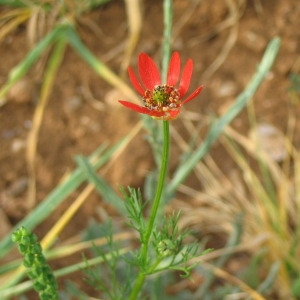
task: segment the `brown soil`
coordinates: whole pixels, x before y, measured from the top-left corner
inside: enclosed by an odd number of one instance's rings
[[[174,30],[173,49],[181,53],[183,62],[190,56],[194,61],[195,65],[191,89],[204,83],[205,89],[199,98],[187,106],[184,110],[198,112],[203,116],[223,113],[245,86],[254,73],[268,42],[277,35],[281,38],[282,44],[277,60],[270,73],[253,99],[258,121],[271,124],[285,132],[287,125],[291,97],[286,92],[291,83],[288,79],[289,73],[299,73],[300,69],[299,53],[300,49],[300,4],[296,0],[274,1],[247,0],[241,1],[228,0],[196,1],[174,1]],[[73,157],[78,154],[89,155],[102,143],[112,144],[131,131],[139,119],[135,114],[114,103],[119,99],[114,90],[89,68],[72,49],[68,48],[54,85],[53,91],[45,112],[39,137],[36,159],[37,190],[37,202],[41,201],[58,183],[64,174],[75,167]],[[26,201],[28,177],[26,155],[26,141],[38,99],[41,80],[41,64],[37,64],[14,90],[10,94],[9,100],[0,110],[0,135],[1,141],[0,164],[0,214],[0,233],[2,237],[14,225],[27,214]],[[126,38],[126,16],[123,1],[113,1],[82,18],[79,27],[79,32],[87,47],[113,70],[118,73],[122,61]],[[117,190],[119,185],[126,186],[141,186],[145,176],[154,166],[149,147],[142,130],[103,177]],[[142,34],[130,64],[136,69],[137,56],[141,51],[146,52],[158,62],[160,61],[163,24],[161,1],[144,1]],[[0,45],[1,61],[0,84],[4,84],[11,69],[22,60],[30,48],[26,34],[26,25],[20,27],[2,41]],[[91,217],[99,218],[95,206],[108,207],[101,202],[101,197],[95,193],[78,213],[79,218],[75,218],[61,235],[62,240],[72,236],[83,230]],[[46,233],[59,216],[70,203],[66,203],[59,211],[37,228],[36,233],[41,237]],[[244,111],[234,122],[235,129],[246,134],[249,126],[247,115]],[[216,160],[223,160],[223,154],[216,145],[213,150]],[[190,134],[181,129],[182,119],[173,122],[186,136]],[[293,106],[294,114],[300,115],[300,104]],[[218,68],[212,69],[218,57],[223,59]],[[295,147],[300,147],[300,135],[295,137]],[[300,122],[297,122],[296,133],[300,131]],[[189,184],[193,185],[192,177]],[[228,45],[228,54],[225,53]],[[173,155],[177,154],[175,149]]]

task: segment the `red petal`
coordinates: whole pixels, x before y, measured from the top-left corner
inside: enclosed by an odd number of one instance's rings
[[[145,89],[142,87],[134,72],[131,67],[128,67],[128,74],[131,82],[136,91],[142,96],[144,96]]]
[[[187,91],[189,87],[192,73],[193,69],[193,61],[190,59],[189,59],[186,64],[183,70],[182,76],[180,81],[179,88],[180,97],[182,98],[185,94]]]
[[[182,103],[182,105],[185,104],[193,99],[200,94],[203,88],[203,86],[198,87],[191,95],[189,95]]]
[[[163,116],[159,117],[155,117],[155,116],[152,118],[159,120],[163,120],[168,121],[176,119],[180,112],[180,110],[172,110],[174,111],[165,112]]]
[[[169,117],[165,117],[165,120],[172,120],[176,118],[177,118],[178,114],[179,116],[180,110],[172,110],[174,111],[169,111],[170,116]]]
[[[143,83],[146,88],[146,89],[153,90],[153,88],[157,85],[161,84],[161,81],[159,72],[154,62],[147,54],[143,53],[142,52],[139,56],[139,73]]]
[[[139,113],[145,114],[156,117],[160,117],[165,115],[165,112],[161,112],[153,110],[149,110],[148,108],[141,106],[135,104],[127,101],[121,100],[119,100],[120,103],[126,107],[130,109]]]
[[[171,86],[174,86],[178,81],[178,80],[180,73],[180,56],[178,52],[174,52],[171,58],[168,71],[167,78],[167,84]]]

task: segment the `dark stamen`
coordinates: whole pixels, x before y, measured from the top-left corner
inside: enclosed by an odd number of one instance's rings
[[[155,110],[159,111],[166,112],[170,110],[177,109],[181,106],[181,101],[179,95],[180,97],[178,90],[171,86],[164,84],[166,85],[159,85],[155,87],[153,91],[147,90],[145,92],[143,99],[145,107],[146,107],[150,110]]]

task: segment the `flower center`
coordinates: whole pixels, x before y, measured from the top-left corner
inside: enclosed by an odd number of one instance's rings
[[[145,107],[146,107],[151,110],[154,110],[166,112],[170,110],[179,108],[181,106],[181,102],[180,97],[178,90],[171,86],[165,84],[163,85],[159,85],[155,87],[152,91],[146,89],[143,99]]]

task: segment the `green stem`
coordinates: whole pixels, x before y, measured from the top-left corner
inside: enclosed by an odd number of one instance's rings
[[[163,53],[162,58],[163,56],[162,65],[162,77],[165,82],[167,78],[168,63],[169,64],[171,48],[172,29],[173,9],[173,0],[164,0],[163,4],[164,18],[164,29],[163,44],[163,48],[162,46]]]
[[[195,152],[190,154],[188,158],[176,170],[172,180],[169,182],[166,193],[167,202],[171,199],[171,195],[175,192],[177,187],[181,184],[195,167],[195,166],[206,153],[208,153],[212,145],[222,132],[225,127],[237,116],[252,98],[260,85],[266,77],[278,53],[281,42],[279,38],[274,38],[269,44],[259,65],[255,74],[244,91],[237,97],[235,101],[225,114],[214,122],[210,127],[208,134],[202,142],[200,147]]]
[[[164,133],[163,145],[162,160],[159,178],[157,187],[154,199],[149,218],[149,222],[147,226],[147,229],[143,238],[143,242],[141,252],[141,262],[143,266],[146,266],[146,268],[149,268],[147,259],[148,253],[149,243],[153,230],[157,213],[159,207],[164,185],[167,172],[169,151],[169,121],[163,121],[163,135]],[[128,299],[132,300],[136,299],[140,291],[145,280],[146,274],[145,270],[140,269],[138,277],[131,293]]]
[[[150,214],[149,221],[146,232],[143,238],[143,242],[141,252],[141,264],[146,267],[147,271],[153,270],[153,266],[148,267],[147,255],[148,257],[148,249],[149,243],[155,222],[163,190],[168,165],[169,147],[169,121],[163,121],[163,146],[162,159],[160,173],[157,187],[156,192]],[[170,55],[171,41],[172,17],[172,8],[173,0],[164,0],[163,4],[164,16],[164,37],[163,50],[162,73],[162,77],[165,82],[166,79],[169,60]],[[134,286],[128,300],[134,300],[137,298],[140,291],[146,278],[146,274],[145,270],[140,269],[140,271]]]
[[[167,121],[163,121],[163,132],[164,136],[163,143],[162,162],[160,172],[158,183],[154,200],[151,210],[149,218],[149,221],[146,233],[144,239],[144,241],[142,251],[142,258],[145,263],[146,261],[148,246],[148,244],[152,233],[155,220],[159,206],[163,189],[168,166],[169,146],[169,122]]]

